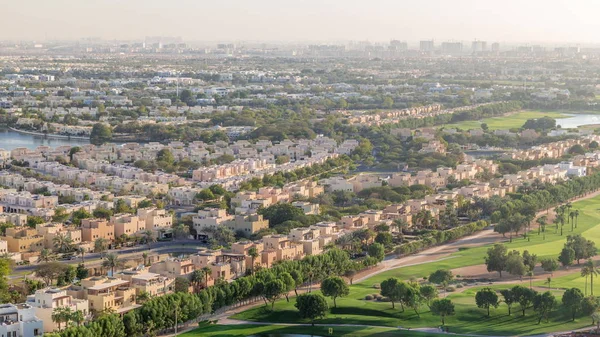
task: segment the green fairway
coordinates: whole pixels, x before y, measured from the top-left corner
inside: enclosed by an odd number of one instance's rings
[[[255,335],[260,336],[283,336],[290,337],[290,334],[296,334],[318,336],[338,336],[361,337],[387,337],[406,336],[431,337],[442,336],[442,334],[429,333],[414,331],[409,331],[392,328],[354,327],[343,327],[337,326],[327,327],[315,326],[317,327],[303,326],[267,325],[212,325],[199,328],[181,335],[185,337],[218,337],[251,336]]]
[[[442,125],[446,128],[459,128],[465,130],[480,128],[482,123],[486,123],[491,130],[501,129],[520,128],[528,119],[532,119],[544,117],[551,117],[556,119],[570,117],[567,115],[553,111],[532,111],[528,110],[505,116],[488,118],[478,121],[465,121],[452,124]]]
[[[338,308],[332,308],[329,314],[322,322],[328,324],[355,324],[388,326],[392,327],[399,326],[408,328],[435,327],[440,326],[440,319],[428,312],[427,306],[421,307],[420,317],[413,311],[408,309],[402,312],[400,308],[392,309],[391,303],[364,300],[366,295],[379,293],[375,286],[389,277],[396,277],[405,280],[419,280],[438,269],[451,269],[483,263],[488,246],[461,250],[440,261],[394,269],[371,277],[350,287],[350,296],[337,300]],[[487,285],[469,289],[462,293],[448,293],[448,297],[452,299],[456,306],[456,315],[447,318],[447,325],[451,328],[451,332],[496,335],[528,335],[556,331],[566,331],[591,325],[591,319],[584,317],[572,322],[568,318],[568,314],[559,310],[554,312],[549,323],[538,324],[534,313],[530,308],[524,318],[515,308],[512,316],[508,316],[506,306],[502,305],[497,309],[491,309],[492,317],[486,318],[484,310],[475,307],[474,298],[476,290]],[[600,245],[600,203],[600,195],[593,198],[573,203],[572,211],[579,210],[578,227],[571,232],[571,224],[565,224],[562,235],[551,225],[546,226],[546,235],[539,235],[537,230],[532,230],[528,240],[521,236],[513,239],[513,243],[505,242],[508,249],[525,250],[538,255],[538,258],[556,258],[568,235],[573,234],[580,234]],[[277,301],[274,312],[262,306],[238,314],[232,317],[241,320],[286,323],[306,322],[299,319],[293,297],[289,303],[284,300]],[[577,287],[584,291],[585,280],[576,273],[558,278],[552,281],[552,288],[566,288]],[[594,293],[600,296],[600,276],[594,283]],[[497,290],[513,287],[514,283],[509,285],[490,285]],[[553,291],[559,301],[563,290]],[[545,282],[538,281],[533,285],[543,287]],[[527,287],[530,283],[525,280],[521,283]],[[329,300],[330,308],[334,303]]]

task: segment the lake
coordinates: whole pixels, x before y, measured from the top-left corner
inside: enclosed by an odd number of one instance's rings
[[[25,134],[13,131],[5,127],[0,127],[0,148],[7,150],[11,150],[15,148],[23,147],[33,149],[41,145],[46,146],[54,147],[68,145],[74,146],[79,145],[89,144],[89,141],[81,139],[51,138],[47,138],[40,136]]]
[[[590,114],[567,114],[569,117],[557,119],[556,123],[562,127],[560,128],[576,128],[580,126],[600,124],[600,115]]]

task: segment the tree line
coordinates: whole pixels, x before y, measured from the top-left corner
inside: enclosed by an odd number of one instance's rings
[[[301,260],[289,260],[279,261],[267,269],[252,268],[249,275],[238,278],[230,283],[218,279],[214,285],[201,289],[201,285],[206,279],[191,277],[194,292],[188,293],[186,288],[175,293],[149,299],[139,308],[128,312],[121,318],[110,313],[99,313],[99,318],[92,322],[81,326],[71,326],[61,331],[46,335],[53,337],[113,337],[140,336],[168,330],[179,324],[207,315],[227,306],[246,303],[256,300],[263,300],[266,307],[273,306],[274,302],[306,284],[312,292],[312,285],[319,282],[325,283],[323,293],[336,298],[342,296],[347,292],[337,279],[323,282],[329,277],[354,275],[356,271],[371,267],[383,259],[382,255],[375,257],[370,256],[357,260],[351,260],[347,252],[334,248],[322,254],[307,256]],[[311,302],[317,295],[313,293],[308,301],[302,295],[298,297],[299,306],[304,306],[306,301]],[[105,327],[110,323],[110,329]],[[309,302],[308,307],[313,307]]]

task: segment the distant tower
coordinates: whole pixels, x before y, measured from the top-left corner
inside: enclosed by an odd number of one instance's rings
[[[422,40],[424,41],[420,41],[420,50],[423,51],[433,51],[434,49],[434,40]]]

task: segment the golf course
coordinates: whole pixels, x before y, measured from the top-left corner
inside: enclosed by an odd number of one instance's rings
[[[325,336],[329,331],[322,332],[324,327],[335,327],[333,335],[358,336],[401,336],[408,331],[395,329],[391,331],[374,329],[373,326],[410,329],[438,328],[441,324],[440,317],[432,314],[427,305],[422,305],[417,312],[410,308],[403,309],[397,304],[393,309],[391,303],[374,299],[379,293],[379,284],[392,276],[404,281],[425,282],[423,278],[439,269],[448,269],[455,272],[455,280],[446,291],[440,289],[440,297],[451,299],[455,306],[455,314],[447,317],[445,323],[451,333],[498,336],[521,335],[534,335],[558,331],[568,331],[591,326],[592,321],[589,316],[582,316],[572,321],[569,313],[561,305],[552,311],[547,322],[538,323],[538,318],[530,307],[523,316],[513,305],[512,315],[508,315],[507,307],[503,302],[496,308],[491,308],[489,317],[484,309],[478,308],[475,303],[475,293],[482,288],[489,287],[495,290],[508,289],[518,284],[529,287],[531,282],[533,289],[542,292],[549,290],[554,294],[559,303],[565,288],[579,288],[589,294],[589,284],[581,274],[577,265],[568,270],[561,268],[552,276],[537,266],[531,280],[526,277],[521,280],[505,274],[501,280],[496,273],[486,273],[486,278],[474,281],[468,273],[459,276],[455,270],[481,270],[489,244],[483,246],[461,249],[439,260],[385,271],[349,286],[349,295],[338,299],[336,308],[331,298],[327,298],[330,310],[326,317],[315,322],[325,326],[312,328],[275,325],[258,326],[245,324],[237,325],[217,325],[191,332],[184,336],[236,336],[272,333],[308,333]],[[544,258],[556,258],[566,241],[567,235],[580,234],[585,238],[600,244],[600,195],[595,197],[574,202],[571,210],[579,210],[577,227],[572,230],[570,222],[564,225],[562,237],[554,224],[547,225],[545,234],[534,227],[525,238],[521,235],[513,238],[512,242],[498,234],[494,234],[510,250],[527,251],[538,256],[538,261]],[[309,321],[301,319],[294,305],[295,299],[291,296],[289,302],[284,298],[275,302],[274,308],[260,305],[236,314],[230,318],[241,323],[308,324]],[[337,324],[365,326],[362,328],[345,326],[353,331],[344,332]],[[594,294],[600,294],[600,282],[594,282]],[[551,276],[551,285],[546,281]],[[414,330],[409,335],[417,336]]]

